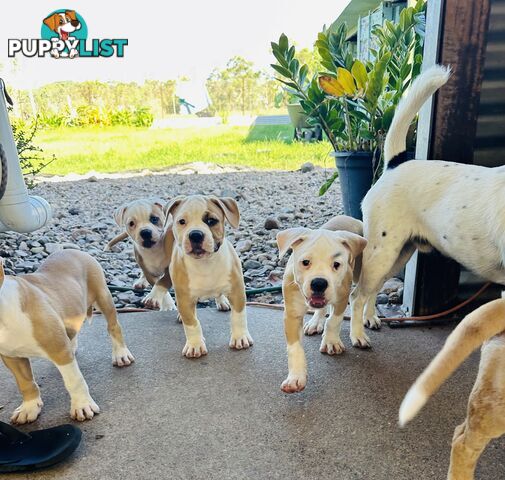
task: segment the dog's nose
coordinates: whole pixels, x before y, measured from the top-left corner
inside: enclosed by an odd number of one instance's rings
[[[75,20],[73,20],[70,22],[73,27],[78,27],[79,25],[79,21]]]
[[[326,290],[328,286],[328,281],[323,278],[314,278],[311,282],[310,286],[311,286],[312,291],[316,293],[322,293]]]
[[[142,239],[147,240],[151,239],[152,237],[152,231],[149,229],[144,229],[140,231],[140,235]]]
[[[205,234],[202,231],[198,230],[192,230],[189,234],[189,240],[193,243],[194,243],[198,244],[203,242]]]

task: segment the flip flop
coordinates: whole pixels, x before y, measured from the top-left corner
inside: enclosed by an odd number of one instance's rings
[[[31,471],[46,468],[62,461],[70,456],[76,449],[80,442],[82,434],[81,430],[69,424],[32,432],[26,434],[0,421],[0,473]]]

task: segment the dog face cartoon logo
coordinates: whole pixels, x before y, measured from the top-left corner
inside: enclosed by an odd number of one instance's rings
[[[68,40],[71,33],[81,28],[81,25],[79,21],[76,16],[76,12],[73,10],[67,10],[63,13],[55,13],[51,15],[44,19],[44,24],[49,27],[52,31],[57,32],[61,40]]]
[[[78,56],[77,43],[72,40],[80,38],[75,32],[82,29],[85,30],[85,24],[81,16],[74,10],[58,10],[49,15],[42,21],[46,28],[42,27],[42,36],[49,39],[56,37],[64,43],[66,47],[63,51],[57,48],[53,48],[50,53],[55,58],[65,57],[72,58]],[[84,32],[84,39],[87,35]],[[46,30],[49,29],[50,33]]]

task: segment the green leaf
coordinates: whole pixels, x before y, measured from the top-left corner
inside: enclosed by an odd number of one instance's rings
[[[294,57],[295,53],[295,47],[293,46],[291,46],[288,51],[287,55],[286,56],[289,63]]]
[[[368,75],[365,66],[358,60],[356,60],[351,68],[351,72],[354,78],[359,89],[365,89],[368,81]]]
[[[288,64],[285,59],[281,52],[277,49],[279,48],[273,48],[272,51],[273,54],[280,65],[286,68],[287,68]]]
[[[338,171],[335,171],[331,177],[320,187],[319,192],[319,196],[323,196],[328,190],[334,182],[338,177]]]
[[[384,112],[382,118],[382,129],[387,132],[391,124],[394,114],[395,110],[395,106],[389,106]]]
[[[291,71],[284,67],[280,65],[275,64],[271,64],[271,67],[278,72],[278,73],[287,78],[292,78],[292,74]]]
[[[281,52],[287,52],[287,51],[289,47],[289,42],[287,36],[283,33],[282,33],[279,39],[279,42],[278,42]]]
[[[299,61],[295,58],[290,62],[289,67],[289,69],[294,77],[296,77],[298,73],[299,67]]]
[[[362,129],[359,131],[359,135],[363,138],[369,140],[374,140],[375,137],[374,137],[373,133],[368,130]]]
[[[286,81],[280,78],[276,78],[276,80],[298,91],[299,91],[298,87],[294,82]]]
[[[373,109],[377,106],[378,99],[383,91],[384,84],[384,80],[387,66],[391,58],[391,53],[387,52],[376,62],[373,69],[369,74],[369,80],[367,88],[365,93],[365,97]]]
[[[308,72],[308,66],[306,65],[302,65],[301,69],[300,67],[299,75],[300,83],[303,85],[305,82]]]
[[[365,122],[369,122],[369,117],[363,112],[359,110],[351,110],[350,109],[349,114],[355,118],[359,121]]]
[[[401,68],[400,73],[400,77],[403,81],[404,80],[408,77],[411,72],[412,65],[409,63],[405,63]]]

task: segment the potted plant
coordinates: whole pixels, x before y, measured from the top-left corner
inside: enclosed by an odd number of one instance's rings
[[[279,80],[289,94],[297,97],[310,122],[321,126],[332,146],[337,170],[320,189],[320,195],[325,193],[337,177],[340,177],[344,213],[361,219],[361,202],[380,170],[383,143],[397,104],[402,94],[419,71],[421,62],[418,47],[420,34],[415,29],[418,24],[423,25],[420,14],[424,13],[424,3],[420,0],[418,4],[402,11],[398,26],[388,22],[373,31],[380,47],[372,52],[373,61],[363,62],[354,58],[350,44],[346,41],[347,29],[344,24],[335,32],[325,29],[319,34],[315,46],[321,58],[322,70],[308,79],[308,68],[297,60],[295,48],[283,33],[278,43],[272,42],[272,51],[278,63],[271,65],[280,76]]]

